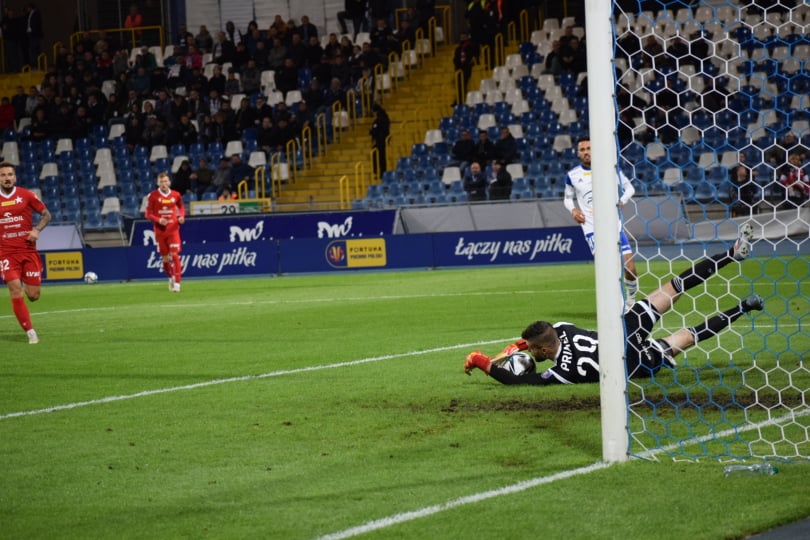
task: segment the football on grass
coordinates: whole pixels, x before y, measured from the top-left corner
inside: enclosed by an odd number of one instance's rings
[[[98,281],[98,277],[96,273],[91,271],[92,272],[89,272],[85,273],[84,278],[85,283],[89,284],[93,284],[97,282]]]

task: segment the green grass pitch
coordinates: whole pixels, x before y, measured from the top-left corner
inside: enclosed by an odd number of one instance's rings
[[[101,538],[382,538],[613,538],[700,539],[737,538],[810,515],[810,464],[784,463],[775,477],[723,477],[722,462],[636,461],[605,467],[598,465],[601,455],[598,385],[544,388],[502,386],[478,372],[469,377],[462,372],[464,355],[476,348],[494,354],[537,318],[595,327],[593,265],[571,265],[184,281],[182,294],[169,294],[164,282],[45,286],[41,300],[30,308],[42,343],[30,347],[7,306],[0,310],[0,539]],[[793,358],[810,344],[794,327],[807,317],[808,281],[779,286],[786,265],[775,265],[769,280],[735,279],[731,292],[743,295],[755,291],[775,299],[776,319],[785,325],[767,346],[789,343]],[[758,349],[770,332],[740,321]],[[696,299],[699,308],[714,309],[710,293]],[[756,274],[766,267],[749,260],[742,272]],[[650,291],[658,282],[644,277],[641,290]],[[718,280],[717,294],[730,294],[724,280]]]

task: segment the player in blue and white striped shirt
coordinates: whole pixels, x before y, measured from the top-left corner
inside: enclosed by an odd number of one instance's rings
[[[564,206],[572,215],[576,222],[580,224],[592,254],[594,253],[594,233],[591,158],[591,146],[589,137],[585,136],[579,139],[577,143],[577,151],[581,164],[568,171],[565,180]],[[631,247],[627,237],[620,224],[620,233],[621,249],[624,260],[624,281],[626,296],[626,309],[630,308],[634,302],[638,287],[638,280]],[[617,183],[620,187],[620,203],[623,205],[631,199],[635,192],[631,181],[619,170]]]

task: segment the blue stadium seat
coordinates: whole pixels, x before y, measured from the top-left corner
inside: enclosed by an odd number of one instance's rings
[[[406,194],[411,195],[417,195],[415,194],[421,195],[424,190],[422,183],[417,180],[415,180],[407,183],[404,187]]]
[[[525,189],[516,189],[513,185],[512,191],[510,195],[510,199],[513,200],[529,199],[533,198],[533,194],[532,190],[527,188]]]
[[[208,144],[207,151],[209,157],[211,158],[211,162],[218,162],[220,158],[224,156],[224,147],[222,143],[217,142],[213,142]]]
[[[87,230],[98,230],[103,228],[103,222],[102,217],[99,210],[93,210],[89,211],[85,211],[83,218],[83,228]]]
[[[695,188],[694,195],[694,199],[700,202],[711,202],[716,200],[718,195],[716,186],[710,182],[706,181],[699,182]]]
[[[369,209],[369,202],[365,199],[354,199],[352,202],[352,210],[365,210]]]
[[[427,145],[423,143],[416,143],[412,145],[411,156],[415,158],[422,156],[427,156],[429,152]]]
[[[66,207],[61,210],[59,219],[54,218],[52,210],[52,218],[56,221],[64,223],[74,223],[81,226],[82,221],[80,209],[78,208],[68,208]]]
[[[559,161],[552,161],[547,164],[546,172],[548,175],[559,176],[565,175],[567,172],[564,165]]]
[[[391,184],[386,186],[386,195],[389,197],[397,197],[403,195],[404,191],[402,185],[399,183]]]
[[[430,204],[445,204],[448,202],[447,197],[445,193],[427,193],[424,197],[424,202]]]
[[[412,161],[410,157],[401,157],[397,159],[397,164],[396,168],[401,171],[407,170],[412,168]]]
[[[525,177],[522,177],[513,179],[513,184],[512,188],[513,192],[518,191],[523,191],[531,189]]]
[[[119,229],[122,224],[121,214],[118,212],[109,212],[102,216],[102,222],[101,227],[105,229]]]
[[[136,195],[130,195],[124,194],[121,202],[122,214],[129,216],[138,216],[140,212],[141,198]]]

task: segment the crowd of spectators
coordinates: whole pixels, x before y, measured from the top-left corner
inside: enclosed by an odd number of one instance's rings
[[[397,32],[390,28],[391,12],[378,5],[370,13],[376,19],[365,43],[353,43],[349,37],[330,34],[323,44],[317,28],[304,14],[298,22],[278,17],[264,30],[254,20],[242,31],[229,21],[222,31],[211,32],[203,24],[195,34],[182,26],[164,58],[157,59],[148,42],[138,44],[138,53],[132,54],[104,31],[84,32],[71,50],[62,46],[44,76],[40,87],[18,88],[13,96],[4,98],[0,107],[0,128],[10,129],[27,118],[31,121],[23,136],[31,141],[65,138],[77,139],[90,135],[95,125],[123,124],[123,134],[127,147],[222,142],[253,137],[264,152],[283,151],[288,140],[299,137],[303,128],[314,123],[317,114],[330,110],[334,102],[345,104],[346,92],[371,78],[377,64],[386,68],[390,51],[400,52],[405,40],[413,41],[415,28],[426,25],[428,13],[432,14],[432,2],[422,2],[420,11],[410,10]],[[262,73],[273,71],[272,89],[287,94],[294,89],[301,92],[301,101],[289,104],[268,102],[268,89],[262,86]],[[125,26],[134,28],[144,24],[137,7],[133,5]],[[4,30],[16,19],[6,13]],[[245,95],[241,100],[231,98],[236,95]],[[28,60],[21,54],[20,63]]]

